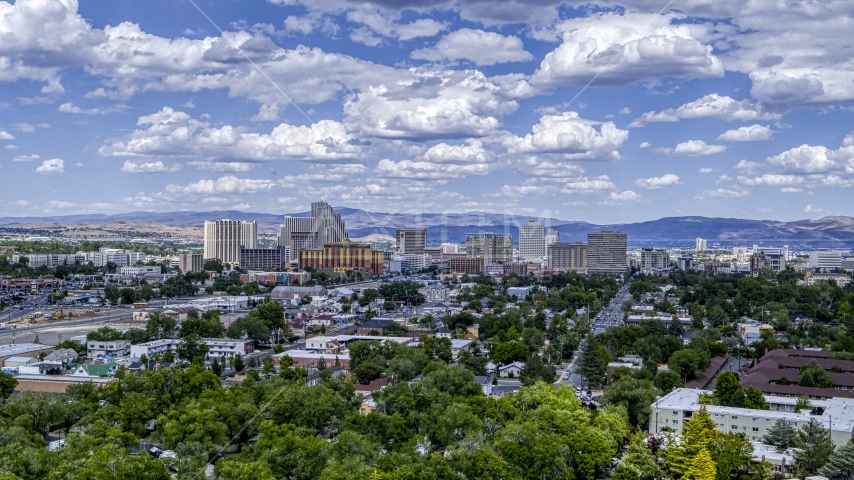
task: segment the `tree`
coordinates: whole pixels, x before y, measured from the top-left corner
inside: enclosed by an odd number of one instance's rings
[[[520,379],[523,385],[528,386],[533,384],[538,381],[550,383],[555,382],[556,374],[555,368],[543,361],[543,360],[538,354],[534,353],[528,359],[525,366],[520,373]]]
[[[521,342],[517,341],[511,341],[509,342],[503,342],[496,345],[491,353],[492,358],[496,363],[507,364],[517,361],[524,361],[530,354],[528,346]]]
[[[257,342],[265,342],[269,341],[270,333],[269,329],[265,326],[263,322],[258,316],[249,314],[249,316],[240,317],[231,324],[226,330],[226,335],[230,338],[236,339],[245,337],[253,340]]]
[[[214,374],[218,376],[218,377],[222,375],[224,368],[224,358],[222,361],[223,363],[220,363],[220,359],[219,361],[215,356],[211,363],[211,370]]]
[[[825,465],[818,471],[819,475],[832,479],[841,479],[850,480],[854,479],[854,443],[849,441],[843,445],[838,447],[830,457]]]
[[[795,428],[786,420],[777,420],[775,423],[762,438],[763,443],[775,446],[782,449],[788,448],[792,446],[797,432]]]
[[[745,395],[743,389],[739,388],[732,396],[728,405],[728,406],[738,408],[745,408]]]
[[[794,413],[798,413],[802,410],[812,410],[812,405],[810,401],[808,396],[802,395],[797,398],[796,403],[794,407]]]
[[[628,449],[626,453],[622,458],[620,463],[615,471],[614,480],[624,480],[657,479],[663,477],[663,473],[656,460],[655,456],[649,446],[641,431],[631,435],[628,445]]]
[[[603,355],[603,347],[601,347],[595,337],[591,337],[588,341],[581,355],[579,362],[579,371],[582,376],[588,379],[589,384],[597,385],[604,383],[608,360],[605,356],[607,352]]]
[[[121,333],[113,328],[106,326],[104,326],[93,332],[88,332],[86,336],[88,341],[113,341],[121,339]]]
[[[628,418],[630,424],[634,426],[640,426],[647,423],[651,414],[651,410],[650,405],[655,402],[656,396],[655,388],[652,382],[648,380],[639,380],[631,376],[626,376],[614,382],[606,388],[602,397],[602,402],[607,405],[621,405],[625,407],[629,415]]]
[[[683,383],[679,374],[672,371],[663,371],[658,373],[657,373],[653,381],[656,387],[664,394],[670,393],[673,389],[682,387]]]
[[[232,358],[231,363],[233,368],[235,372],[239,373],[243,371],[245,367],[245,362],[240,354],[235,354]]]
[[[326,369],[327,367],[325,359],[322,357],[318,360],[317,365],[317,369],[320,371],[322,371]]]
[[[188,315],[188,317],[181,325],[179,333],[179,337],[183,338],[194,335],[204,338],[219,338],[223,337],[225,330],[219,319],[219,312],[211,309],[212,315],[208,315],[209,311],[201,318],[196,315],[192,317]]]
[[[691,348],[688,348],[674,352],[671,356],[668,362],[669,367],[671,371],[675,371],[687,381],[701,376],[704,371],[708,366],[710,361],[709,357],[703,352]]]
[[[732,398],[736,391],[743,389],[739,382],[737,374],[730,371],[724,371],[719,374],[716,380],[714,391],[714,396],[720,405],[729,405]]]
[[[761,391],[757,387],[751,386],[745,391],[744,408],[766,410],[770,410],[770,406],[765,400]]]
[[[804,424],[797,433],[794,440],[794,444],[799,450],[795,452],[795,461],[801,475],[810,476],[815,475],[821,467],[825,465],[835,449],[831,442],[829,432],[822,424],[812,417],[808,423]]]
[[[716,467],[708,451],[703,447],[692,460],[690,466],[686,471],[682,478],[686,480],[715,480],[716,476]]]
[[[693,459],[702,451],[707,451],[709,444],[723,434],[717,431],[715,423],[706,409],[703,407],[684,423],[678,445],[667,449],[665,453],[665,457],[667,468],[677,475],[685,475],[693,465]],[[713,463],[712,465],[712,479],[715,475]]]
[[[10,397],[18,383],[18,382],[13,375],[2,372],[0,372],[0,402],[4,401]]]
[[[175,329],[177,325],[177,321],[173,318],[160,312],[153,312],[148,315],[148,320],[146,326],[146,330],[150,338],[171,338],[174,334]]]
[[[744,434],[740,433],[731,433],[722,435],[710,442],[708,450],[716,467],[716,480],[729,480],[732,478],[742,478],[741,473],[747,474],[747,469],[751,466],[753,447]]]
[[[199,358],[204,358],[210,350],[209,346],[201,341],[201,338],[196,334],[191,334],[191,335],[184,337],[182,342],[177,346],[176,351],[177,356],[182,359],[194,362]]]

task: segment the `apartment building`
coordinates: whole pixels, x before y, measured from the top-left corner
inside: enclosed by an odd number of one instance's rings
[[[598,232],[587,233],[588,243],[588,254],[587,267],[589,273],[621,274],[627,272],[627,234],[617,231],[612,231],[605,230]]]
[[[512,261],[513,257],[513,234],[482,233],[471,233],[466,235],[466,254],[468,258],[483,258],[486,266],[498,265]]]
[[[554,270],[586,272],[588,264],[588,245],[581,242],[574,243],[562,242],[558,242],[548,246],[548,265],[549,269]]]
[[[257,248],[257,222],[240,221],[227,219],[213,221],[204,221],[204,258],[215,258],[229,264],[239,264],[240,247],[251,248]]]
[[[670,257],[668,252],[664,249],[658,249],[646,248],[641,250],[641,270],[645,271],[658,270],[668,268],[670,268]]]
[[[832,270],[842,267],[842,251],[811,251],[809,254],[809,267],[814,268],[820,268]]]
[[[279,246],[275,248],[262,249],[260,248],[247,248],[241,246],[239,252],[239,263],[241,268],[247,270],[268,270],[279,271],[286,268],[285,264],[288,260],[288,251],[289,247]]]
[[[396,229],[396,245],[397,251],[401,254],[423,254],[426,247],[427,232],[426,228],[410,228],[402,227]]]
[[[177,268],[179,268],[182,273],[195,272],[200,272],[204,270],[204,253],[184,253],[178,255],[178,263]]]
[[[530,219],[527,224],[519,225],[519,252],[526,262],[540,262],[544,260],[546,255],[545,227],[537,223],[536,219]]]

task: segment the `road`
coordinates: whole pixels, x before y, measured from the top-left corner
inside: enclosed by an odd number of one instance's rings
[[[603,332],[609,327],[622,325],[624,316],[621,307],[624,302],[632,299],[631,295],[628,291],[632,279],[625,283],[618,291],[615,297],[593,320],[592,325],[593,335],[599,334]],[[585,345],[585,341],[583,338],[577,350],[573,355],[573,357],[567,368],[562,372],[556,384],[563,382],[571,383],[576,387],[580,386],[582,381],[581,377],[576,371],[577,362]]]
[[[35,325],[7,325],[6,330],[0,330],[0,344],[11,343],[14,334],[15,343],[25,343],[32,342],[38,334],[41,344],[54,345],[73,336],[82,335],[101,327],[107,325],[117,329],[125,329],[133,326],[144,328],[146,322],[132,322],[132,312],[128,311],[109,315],[100,316]]]

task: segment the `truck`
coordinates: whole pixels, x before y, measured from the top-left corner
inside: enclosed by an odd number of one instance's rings
[[[6,323],[0,323],[0,330],[5,330],[6,328]]]

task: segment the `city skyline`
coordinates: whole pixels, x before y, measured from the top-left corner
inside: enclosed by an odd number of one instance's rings
[[[0,174],[5,181],[0,203],[7,217],[142,211],[245,211],[281,214],[308,210],[312,200],[378,212],[494,212],[611,224],[688,215],[787,220],[854,214],[848,198],[854,181],[852,55],[844,39],[854,12],[840,4],[811,9],[738,2],[655,4],[642,0],[594,3],[516,0],[497,7],[481,0],[411,1],[396,10],[387,2],[364,4],[348,1],[149,2],[145,8],[121,3],[79,4],[72,0],[0,2],[0,30],[3,34],[0,109]]]

